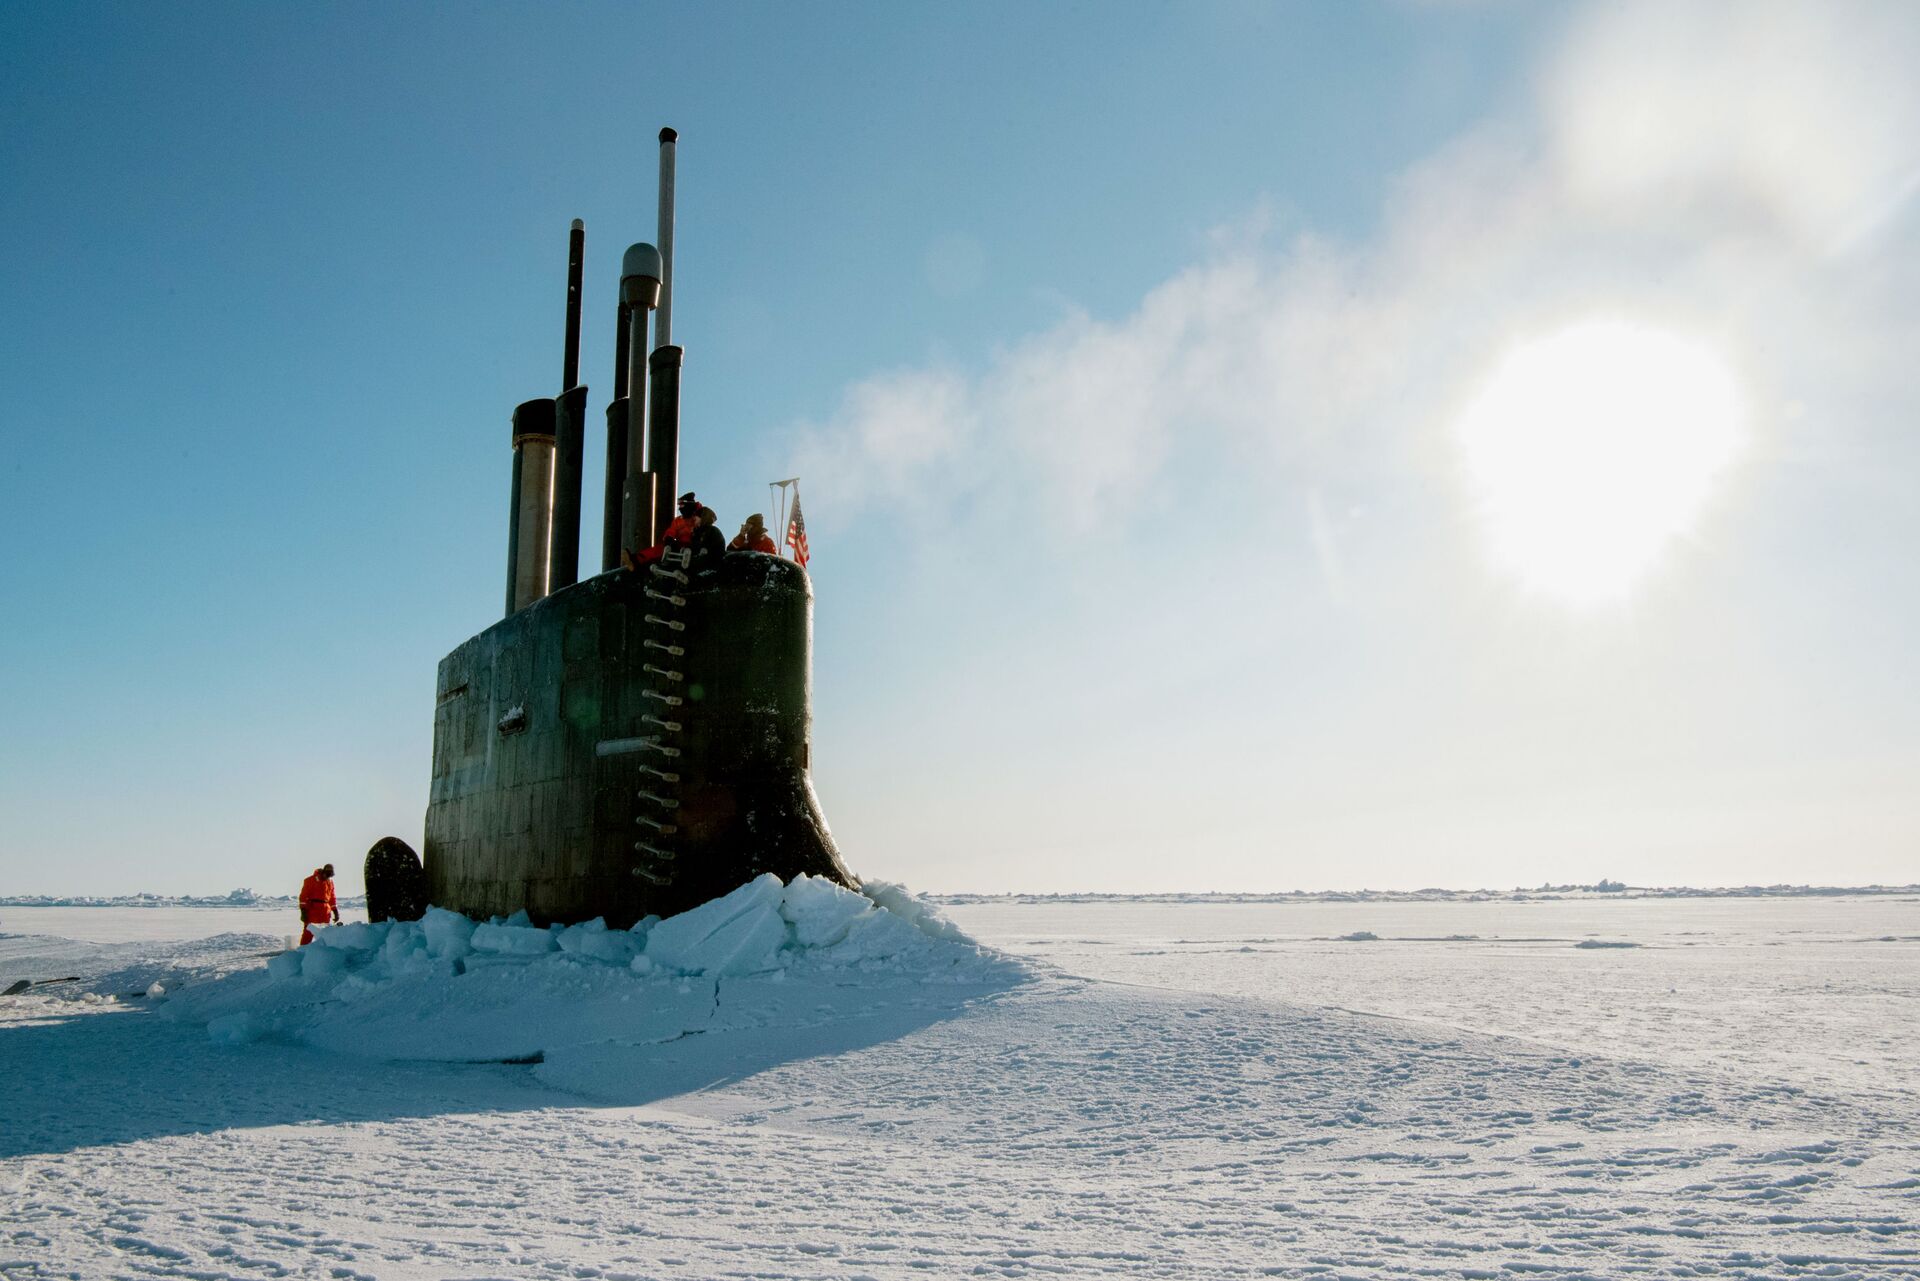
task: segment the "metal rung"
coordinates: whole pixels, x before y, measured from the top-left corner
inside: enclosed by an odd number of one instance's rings
[[[648,765],[643,765],[639,767],[641,773],[654,775],[669,783],[676,783],[680,781],[680,775],[675,772],[663,771]]]
[[[656,846],[644,841],[636,841],[633,845],[634,849],[644,852],[659,861],[672,861],[677,857],[673,851]]]
[[[642,717],[643,722],[655,724],[670,732],[677,732],[683,728],[681,722],[665,720],[648,714]]]
[[[643,815],[635,817],[635,823],[649,827],[659,834],[664,835],[675,833],[678,829],[676,825],[657,821]]]
[[[652,586],[645,586],[644,593],[647,598],[666,601],[677,607],[683,606],[687,603],[685,597],[657,591]]]
[[[665,885],[669,883],[670,877],[656,873],[650,869],[640,866],[636,866],[631,869],[632,876],[646,879],[656,885]]]
[[[649,567],[651,573],[656,576],[671,579],[685,585],[690,581],[686,573],[681,571],[664,569],[657,564]]]
[[[662,553],[661,560],[684,567],[689,564],[692,556],[691,548],[665,548]]]
[[[644,741],[644,747],[648,750],[656,751],[669,758],[677,758],[682,754],[680,749],[661,744],[657,739],[650,738]]]
[[[669,809],[678,809],[681,803],[677,800],[642,790],[636,793],[639,799],[651,801]]]
[[[677,620],[667,619],[651,614],[647,614],[644,621],[650,624],[664,626],[676,632],[685,631],[686,623]]]
[[[683,701],[681,697],[664,694],[651,690],[644,690],[643,695],[660,701],[668,707],[676,707],[682,705]]]
[[[676,682],[684,680],[684,673],[658,667],[651,664],[643,664],[643,672],[654,674]]]
[[[681,646],[657,642],[649,638],[643,641],[643,647],[661,650],[671,657],[679,657],[684,656],[686,650]]]

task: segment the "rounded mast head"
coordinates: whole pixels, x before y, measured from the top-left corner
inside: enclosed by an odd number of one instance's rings
[[[651,244],[643,242],[631,245],[623,256],[621,286],[621,298],[624,305],[651,310],[659,304],[664,269],[661,252]]]

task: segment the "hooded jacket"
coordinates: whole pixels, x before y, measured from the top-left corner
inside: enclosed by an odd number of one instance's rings
[[[337,913],[337,905],[332,879],[323,877],[317,868],[303,883],[300,894],[301,919],[305,924],[330,922]]]

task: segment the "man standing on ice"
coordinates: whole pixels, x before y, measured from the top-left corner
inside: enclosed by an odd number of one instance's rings
[[[299,903],[303,929],[300,941],[301,947],[311,943],[314,937],[311,928],[312,924],[339,924],[340,920],[333,883],[334,865],[326,864],[313,872],[304,882],[301,889]]]

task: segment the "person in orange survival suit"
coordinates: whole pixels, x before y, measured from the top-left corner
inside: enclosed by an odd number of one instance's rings
[[[693,492],[689,491],[678,500],[678,514],[663,532],[661,542],[636,553],[623,549],[622,564],[625,569],[640,569],[656,563],[668,547],[679,548],[690,547],[699,525],[699,514],[701,506]]]
[[[304,946],[313,941],[312,924],[340,923],[333,881],[334,865],[326,864],[313,872],[303,883],[300,894],[300,913],[303,927],[299,945]]]
[[[755,513],[750,516],[728,546],[729,550],[739,551],[743,550],[772,555],[777,554],[777,547],[767,531],[763,514]]]

